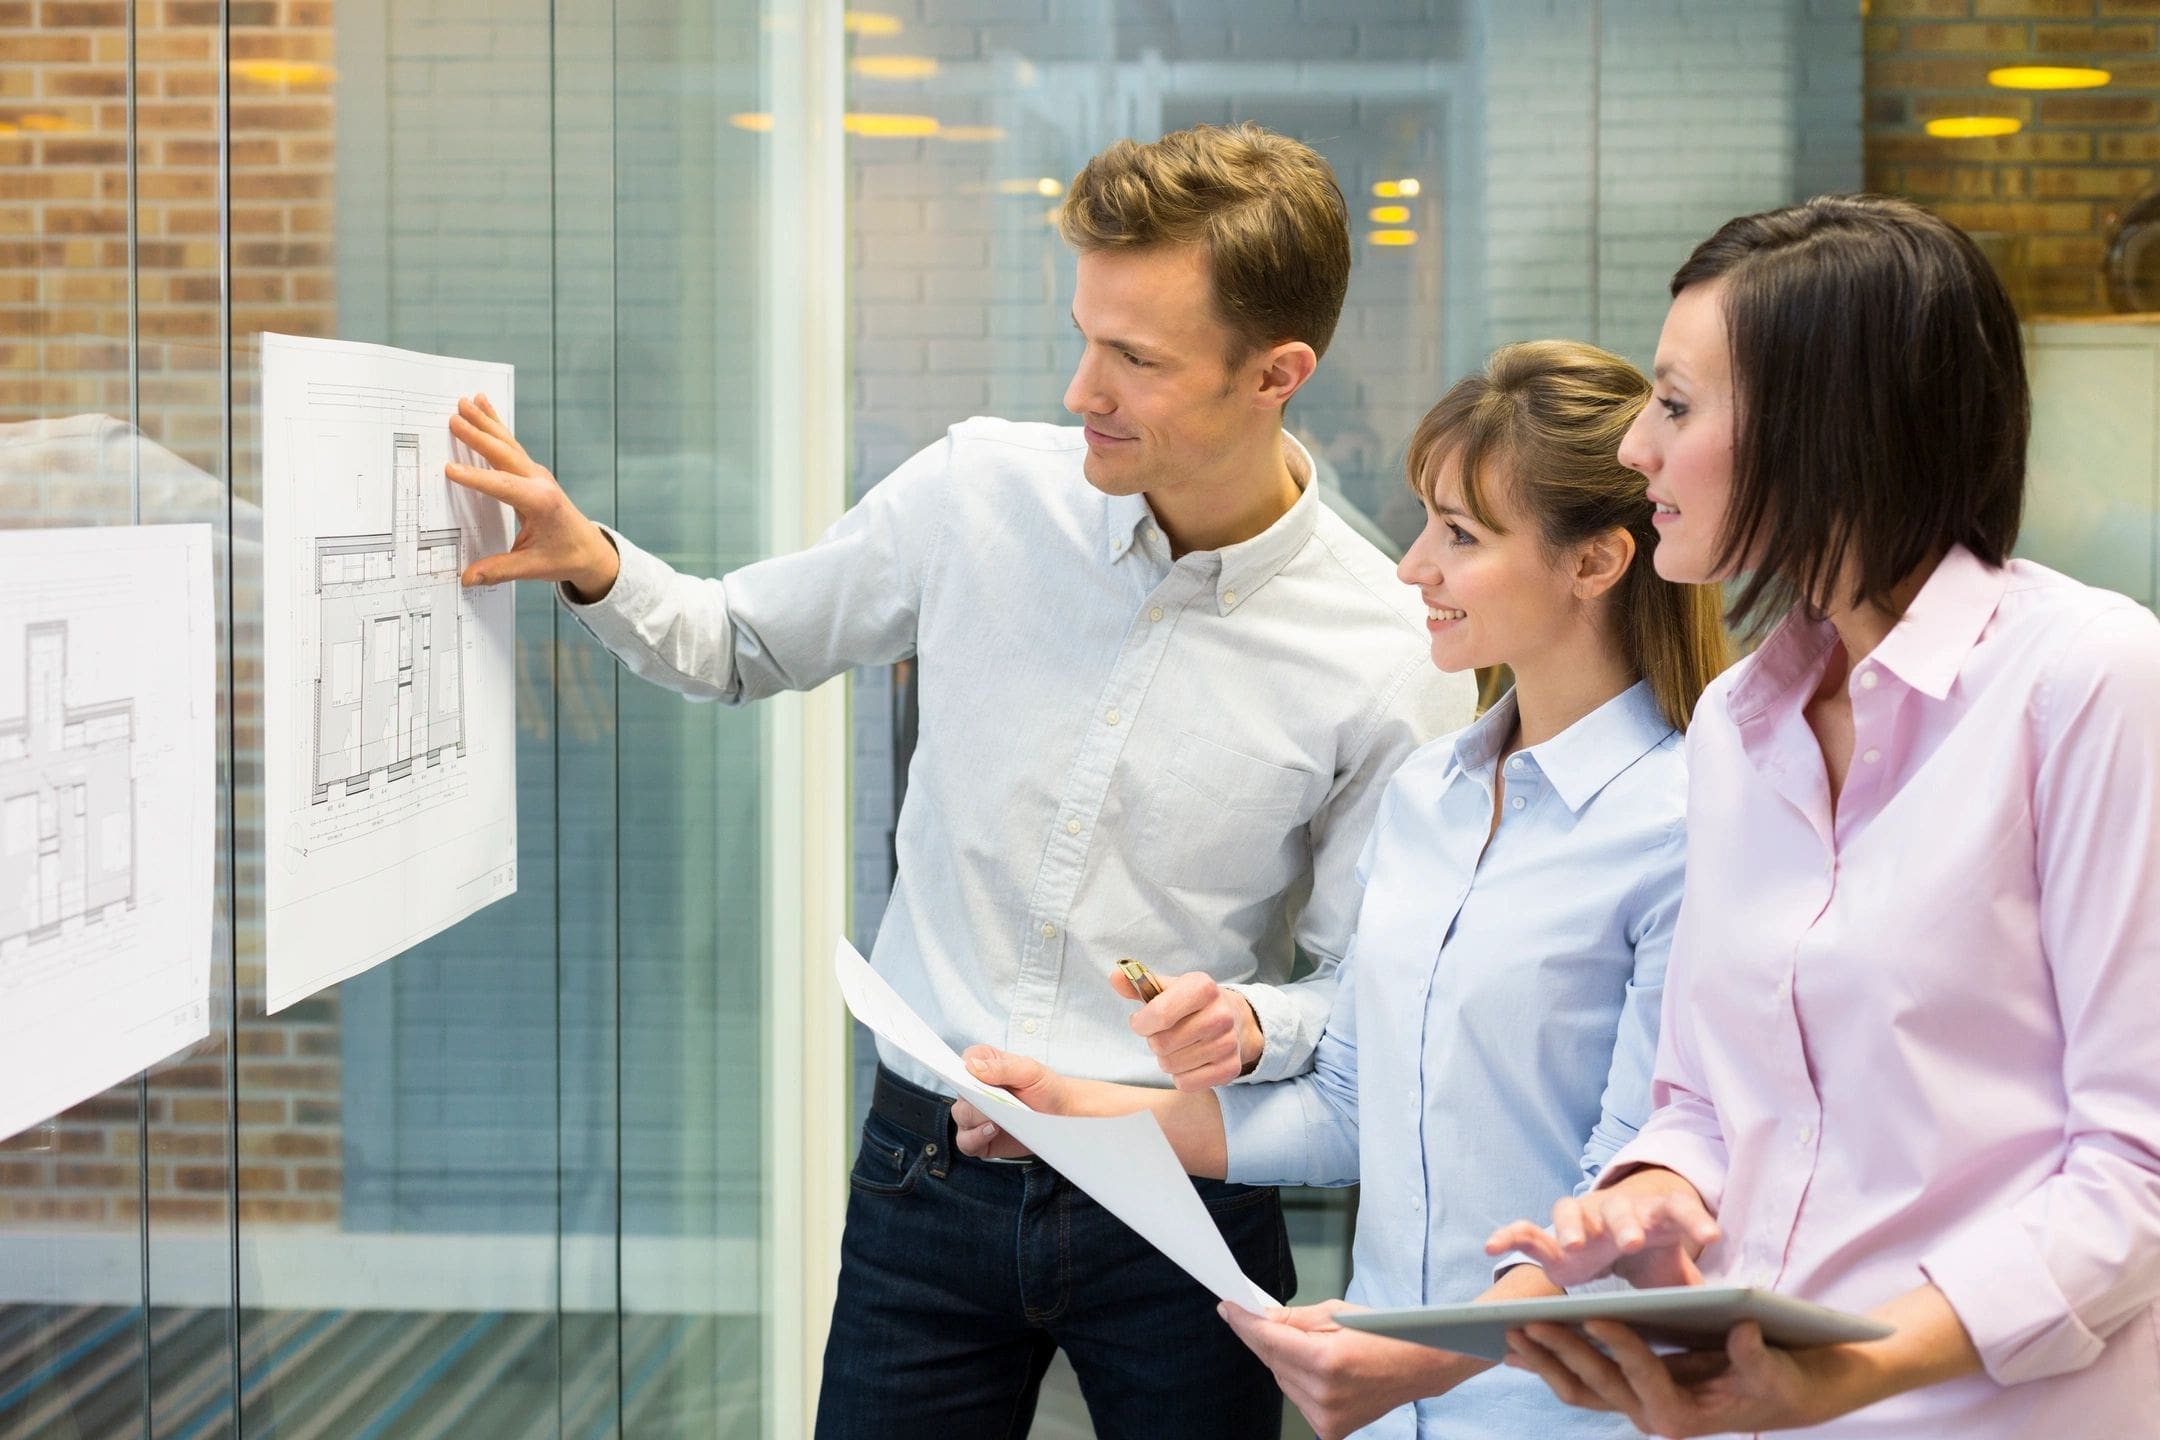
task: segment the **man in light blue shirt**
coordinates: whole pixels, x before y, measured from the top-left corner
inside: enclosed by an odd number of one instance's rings
[[[466,402],[452,428],[489,467],[451,467],[451,478],[508,501],[521,517],[517,549],[475,563],[466,582],[561,581],[570,611],[637,673],[691,696],[737,703],[819,683],[850,667],[920,657],[921,728],[898,832],[898,878],[871,957],[881,973],[956,1048],[986,1040],[1080,1076],[1192,1088],[1299,1074],[1323,1031],[1358,900],[1353,866],[1390,773],[1422,741],[1469,719],[1471,686],[1427,664],[1419,610],[1381,555],[1320,503],[1309,457],[1282,432],[1282,410],[1325,351],[1348,283],[1347,207],[1324,161],[1301,144],[1255,129],[1198,129],[1098,155],[1073,184],[1062,229],[1080,252],[1074,319],[1085,347],[1065,400],[1080,429],[968,420],[880,484],[816,546],[711,580],[693,579],[582,517],[482,402]],[[1268,1373],[1214,1316],[1212,1296],[1050,1171],[958,1157],[946,1098],[928,1075],[887,1054],[855,1171],[817,1430],[821,1436],[1021,1435],[1052,1352],[1067,1349],[1102,1437],[1272,1434],[1280,1403]],[[1202,1181],[1202,1193],[1248,1273],[1280,1294],[1295,1287],[1274,1192]],[[1107,980],[1123,955],[1181,974],[1138,1017]],[[1316,962],[1306,979],[1290,978],[1297,950]]]

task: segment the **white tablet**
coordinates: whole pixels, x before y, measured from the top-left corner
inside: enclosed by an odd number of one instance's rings
[[[1757,1289],[1742,1287],[1676,1287],[1539,1298],[1505,1302],[1342,1312],[1335,1317],[1344,1327],[1400,1338],[1454,1352],[1496,1360],[1506,1357],[1505,1331],[1533,1323],[1581,1324],[1585,1320],[1609,1319],[1628,1323],[1655,1346],[1722,1349],[1728,1330],[1744,1320],[1757,1320],[1770,1345],[1793,1349],[1888,1337],[1894,1328],[1880,1322]]]

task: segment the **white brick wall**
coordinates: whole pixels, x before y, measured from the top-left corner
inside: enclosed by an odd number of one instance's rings
[[[1734,214],[1860,183],[1860,19],[1850,0],[1027,0],[909,0],[879,7],[902,20],[900,35],[857,41],[857,54],[930,54],[943,68],[927,82],[853,81],[851,109],[935,114],[944,124],[1001,127],[996,143],[857,139],[851,146],[854,482],[857,493],[969,412],[1056,420],[1074,346],[1067,337],[1072,268],[1034,193],[998,194],[998,183],[1068,177],[1103,143],[1202,121],[1252,119],[1306,139],[1334,162],[1351,203],[1357,244],[1351,293],[1334,346],[1290,420],[1331,458],[1351,499],[1400,532],[1414,517],[1396,475],[1403,440],[1439,393],[1499,342],[1549,336],[1590,338],[1647,363],[1673,268],[1715,224]],[[857,691],[857,932],[868,941],[891,877],[867,859],[882,854],[891,798],[875,794],[889,720],[881,682],[864,675]],[[1373,182],[1409,175],[1424,187],[1411,207],[1419,245],[1383,251],[1365,243]]]

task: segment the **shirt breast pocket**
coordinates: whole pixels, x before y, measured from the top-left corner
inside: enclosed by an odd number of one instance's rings
[[[1137,849],[1142,875],[1168,887],[1247,895],[1267,894],[1285,887],[1300,873],[1306,860],[1302,828],[1307,817],[1307,796],[1320,787],[1314,772],[1261,759],[1191,732],[1179,734],[1164,770],[1146,781],[1153,791]]]

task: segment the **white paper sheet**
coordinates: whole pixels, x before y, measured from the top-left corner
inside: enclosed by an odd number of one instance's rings
[[[1046,1115],[1029,1110],[1008,1094],[976,1082],[960,1058],[846,941],[837,946],[833,963],[843,996],[855,1018],[945,1079],[1048,1164],[1132,1228],[1219,1297],[1259,1313],[1278,1303],[1243,1273],[1151,1113],[1144,1112],[1109,1118]]]
[[[267,1010],[273,1012],[395,955],[516,890],[514,604],[510,586],[464,592],[457,577],[472,559],[509,548],[512,521],[507,507],[450,484],[442,472],[454,449],[447,425],[460,396],[483,391],[506,422],[515,423],[512,367],[345,342],[263,336],[264,684]]]
[[[215,637],[210,529],[203,525],[0,531],[0,1139],[12,1135],[116,1085],[207,1035],[215,843]]]

